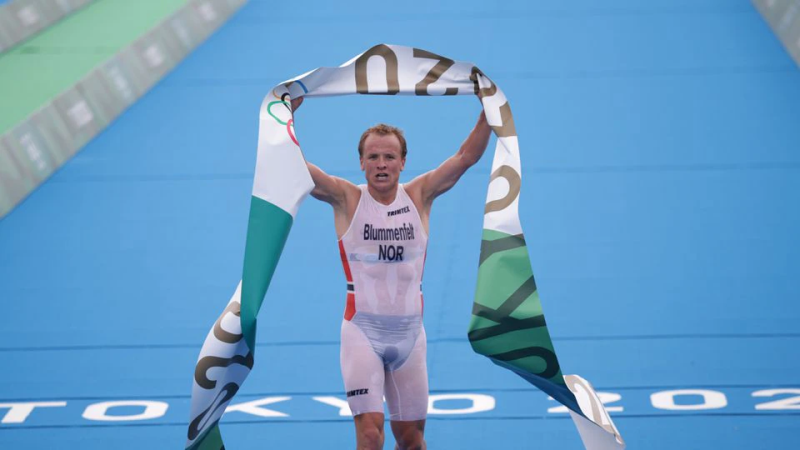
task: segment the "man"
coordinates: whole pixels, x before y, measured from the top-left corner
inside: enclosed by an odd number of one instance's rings
[[[332,205],[341,256],[348,284],[345,314],[342,325],[340,362],[349,406],[354,416],[358,450],[382,449],[384,438],[384,395],[390,414],[391,427],[399,449],[425,449],[424,432],[428,401],[425,331],[422,322],[423,303],[421,282],[427,244],[430,212],[434,199],[450,189],[469,168],[479,161],[486,149],[491,130],[482,111],[474,128],[457,153],[449,158],[437,168],[417,177],[405,185],[399,183],[399,177],[405,165],[407,149],[402,130],[382,124],[368,129],[362,136],[358,146],[361,168],[365,173],[367,184],[358,186],[344,179],[328,175],[312,163],[306,163],[315,185],[310,195]],[[295,112],[302,102],[302,98],[291,101]]]

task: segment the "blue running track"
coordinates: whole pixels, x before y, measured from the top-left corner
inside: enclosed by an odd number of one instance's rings
[[[166,78],[0,223],[0,449],[175,449],[184,446],[193,368],[202,342],[240,279],[255,155],[259,104],[273,84],[316,67],[338,65],[377,43],[409,45],[478,64],[511,98],[523,156],[522,220],[548,322],[565,373],[580,373],[605,394],[616,423],[631,449],[800,449],[800,168],[800,71],[747,0],[665,0],[458,2],[285,2],[252,1]],[[273,397],[264,408],[284,415],[270,418],[235,411],[224,416],[222,429],[228,449],[353,449],[353,423],[319,397],[344,398],[338,364],[338,334],[346,296],[330,208],[310,198],[300,211],[261,313],[256,366],[234,403]],[[425,285],[431,392],[435,397],[426,435],[430,449],[581,449],[572,421],[539,391],[472,352],[466,338],[476,273],[489,158],[485,158],[434,206]],[[458,149],[480,111],[476,98],[400,98],[365,96],[308,100],[298,114],[296,129],[307,158],[331,173],[359,183],[356,144],[362,130],[379,121],[404,127],[410,144],[405,180],[434,167]],[[8,405],[47,401],[25,415]],[[147,404],[154,418],[142,418]]]

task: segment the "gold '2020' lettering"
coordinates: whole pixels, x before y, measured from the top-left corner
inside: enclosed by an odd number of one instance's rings
[[[413,56],[416,58],[422,58],[438,60],[437,64],[432,67],[430,71],[426,74],[425,78],[415,85],[415,94],[425,96],[430,95],[428,92],[428,86],[438,80],[454,63],[453,59],[446,58],[424,50],[413,48]],[[452,87],[448,87],[445,91],[444,95],[456,95],[458,92],[458,88]]]
[[[379,56],[383,58],[385,62],[386,68],[387,94],[392,95],[399,93],[400,89],[399,82],[399,73],[397,56],[389,46],[381,44],[371,48],[358,57],[355,62],[355,67],[356,89],[359,94],[383,94],[385,93],[374,93],[369,92],[367,63],[370,58],[374,56]]]

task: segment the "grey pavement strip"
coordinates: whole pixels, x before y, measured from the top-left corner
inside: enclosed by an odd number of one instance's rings
[[[72,87],[63,92],[8,132],[0,137],[0,218],[4,217],[31,192],[162,78],[244,4],[248,0],[189,0],[184,6],[125,48],[91,71]],[[65,0],[57,3],[73,4],[79,2]],[[30,3],[48,3],[42,0]],[[12,5],[22,4],[19,0]]]

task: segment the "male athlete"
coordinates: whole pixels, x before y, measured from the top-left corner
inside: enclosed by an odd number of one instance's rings
[[[417,177],[407,184],[399,184],[400,173],[404,168],[407,150],[403,133],[397,128],[381,124],[366,130],[358,145],[361,168],[365,173],[367,184],[358,186],[342,178],[330,176],[311,163],[307,165],[315,185],[310,195],[333,206],[336,233],[347,282],[346,308],[342,325],[340,361],[348,403],[354,417],[358,450],[382,450],[384,439],[384,395],[390,414],[391,427],[399,450],[425,449],[424,431],[428,402],[428,385],[426,361],[426,337],[422,322],[423,302],[421,283],[427,245],[429,216],[434,199],[454,186],[467,169],[479,161],[486,149],[491,130],[482,112],[474,128],[457,153],[435,169]],[[295,112],[302,102],[302,98],[291,101]]]

